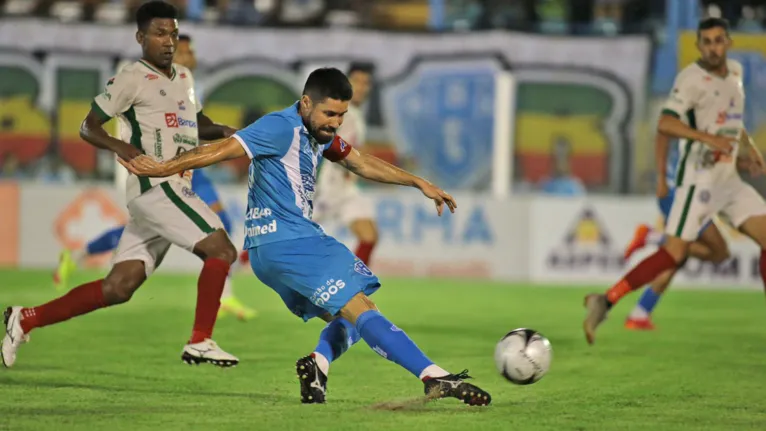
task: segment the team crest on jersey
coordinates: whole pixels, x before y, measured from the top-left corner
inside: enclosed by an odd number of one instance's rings
[[[366,277],[370,277],[374,275],[373,274],[372,271],[368,268],[366,264],[360,260],[357,260],[355,264],[354,265],[354,271]]]
[[[185,186],[183,187],[182,188],[182,194],[188,198],[192,198],[196,196],[195,192],[190,188]]]
[[[148,80],[155,80],[159,78],[159,76],[155,74],[149,73],[145,75],[145,79]]]
[[[502,68],[498,61],[493,59],[468,63],[464,61],[449,61],[441,60],[421,61],[405,79],[387,87],[383,96],[384,111],[391,129],[399,133],[395,140],[406,151],[418,151],[418,161],[426,172],[431,172],[437,182],[446,187],[454,188],[474,185],[486,176],[486,170],[481,167],[491,165],[494,109],[494,78]]]
[[[160,92],[159,92],[161,96],[166,96],[167,93],[162,89],[161,88]]]

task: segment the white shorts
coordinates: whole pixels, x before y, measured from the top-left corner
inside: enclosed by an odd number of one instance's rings
[[[114,256],[113,263],[134,260],[144,261],[147,277],[159,266],[172,243],[191,252],[197,243],[219,229],[223,229],[222,223],[217,215],[186,185],[175,182],[166,182],[158,185],[132,200],[128,204],[129,219]]]
[[[312,218],[319,223],[327,223],[331,220],[340,220],[344,225],[348,225],[357,220],[366,219],[374,219],[375,214],[372,201],[362,194],[356,182],[356,178],[341,166],[325,161],[320,168],[314,202],[314,210]]]
[[[696,239],[701,228],[714,216],[720,212],[729,219],[732,225],[738,228],[751,217],[766,215],[766,203],[759,193],[751,186],[740,179],[736,178],[725,183],[716,185],[699,184],[682,186],[676,189],[674,199],[666,225],[665,233],[691,242]]]

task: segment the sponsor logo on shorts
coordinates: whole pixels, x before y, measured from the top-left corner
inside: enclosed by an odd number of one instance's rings
[[[368,268],[366,264],[360,260],[354,264],[354,271],[366,277],[372,277],[373,275],[372,271]]]
[[[331,298],[333,296],[346,287],[346,283],[342,280],[331,279],[326,282],[324,286],[317,288],[309,300],[317,306],[321,307],[328,302]]]
[[[185,186],[183,187],[182,188],[182,194],[188,198],[191,198],[196,196],[195,192],[190,188]]]
[[[175,128],[179,127],[179,123],[177,115],[174,113],[165,113],[165,117],[166,125],[169,128]]]
[[[192,146],[197,146],[199,141],[195,138],[187,136],[182,134],[176,133],[173,137],[173,142],[177,144],[180,144]]]
[[[246,213],[246,220],[256,220],[261,218],[270,217],[272,216],[272,210],[269,208],[261,208],[255,207],[253,208],[249,208]]]
[[[178,117],[178,126],[182,127],[186,127],[197,128],[197,122],[195,121],[189,120],[183,119],[185,118]]]
[[[245,233],[247,237],[254,237],[272,233],[276,232],[278,227],[276,222],[278,221],[274,220],[267,224],[252,226],[246,226]]]

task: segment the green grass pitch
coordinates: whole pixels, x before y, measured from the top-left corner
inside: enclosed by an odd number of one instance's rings
[[[658,308],[655,320],[660,329],[650,334],[624,331],[621,321],[637,299],[635,294],[616,307],[593,348],[586,345],[581,330],[583,288],[546,288],[485,282],[385,279],[383,287],[374,297],[383,312],[407,333],[442,367],[457,372],[467,367],[477,383],[493,394],[493,405],[487,408],[469,408],[452,399],[422,405],[415,402],[399,411],[375,410],[376,403],[414,399],[422,394],[422,383],[399,367],[375,355],[362,341],[331,367],[327,405],[300,405],[294,360],[310,352],[323,325],[318,320],[305,324],[286,310],[276,295],[250,275],[238,275],[234,284],[239,297],[258,307],[260,317],[246,324],[229,318],[218,322],[215,338],[223,347],[241,358],[240,366],[226,371],[209,366],[189,367],[180,361],[180,351],[191,329],[196,291],[195,276],[155,275],[129,303],[33,332],[29,344],[22,346],[15,368],[0,370],[0,430],[280,430],[527,430],[766,430],[766,305],[762,292],[672,291]],[[505,382],[495,371],[492,357],[496,340],[514,327],[536,328],[551,340],[554,352],[550,373],[537,384],[521,387]],[[34,305],[57,296],[50,283],[49,271],[1,270],[0,275],[0,304]],[[81,273],[74,282],[83,282],[99,274]]]

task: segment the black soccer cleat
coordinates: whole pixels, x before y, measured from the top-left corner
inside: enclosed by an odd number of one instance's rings
[[[296,369],[300,384],[301,392],[301,402],[305,404],[324,403],[327,390],[327,377],[319,368],[314,357],[310,355],[300,359],[296,363]]]
[[[469,370],[464,370],[458,374],[451,374],[443,377],[433,378],[428,378],[424,380],[426,396],[438,398],[445,398],[450,397],[459,399],[464,403],[473,406],[485,406],[491,404],[491,394],[474,385],[464,381],[472,378],[467,374]]]

